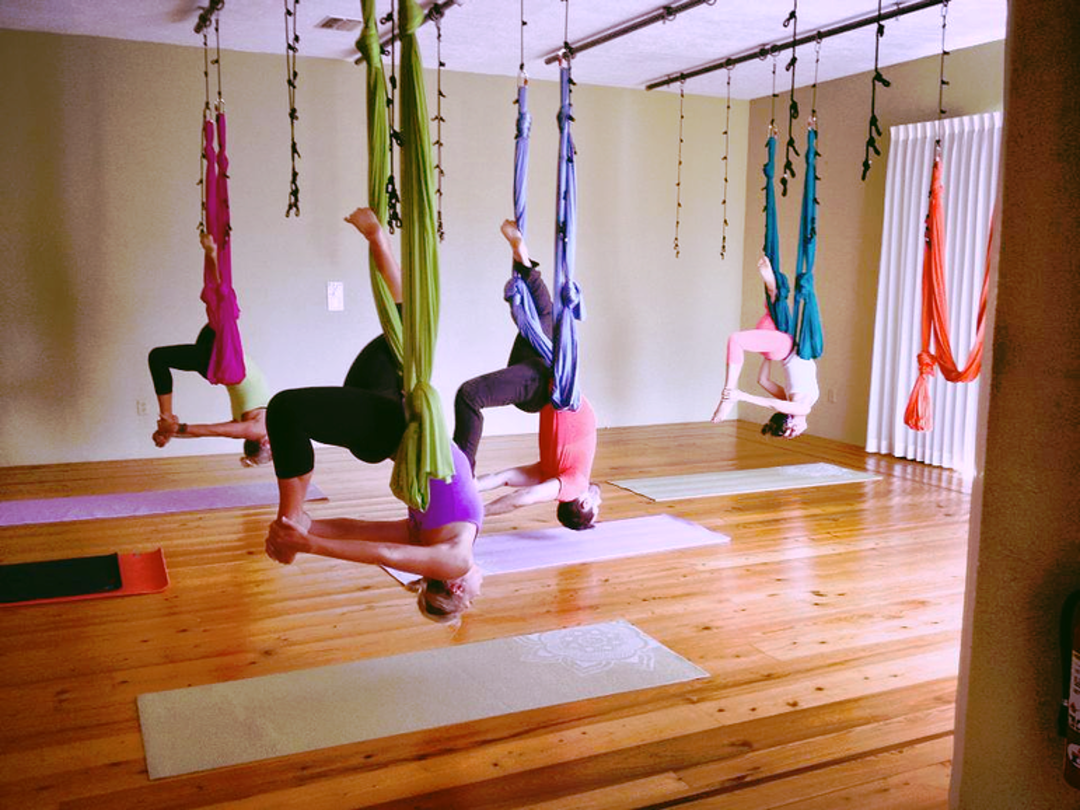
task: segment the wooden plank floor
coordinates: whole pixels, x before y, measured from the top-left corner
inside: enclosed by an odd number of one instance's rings
[[[731,536],[732,544],[486,579],[484,593],[457,632],[421,619],[412,597],[379,570],[311,557],[285,568],[263,556],[263,538],[274,507],[0,529],[0,563],[164,547],[173,584],[164,594],[0,610],[0,808],[36,808],[438,808],[722,808],[728,810],[904,809],[947,807],[970,491],[959,476],[820,439],[767,440],[749,423],[653,426],[602,431],[595,475],[598,480],[826,461],[879,473],[879,481],[762,494],[657,503],[605,484],[604,519],[670,512]],[[615,619],[625,619],[711,673],[707,679],[153,782],[147,778],[136,708],[138,694]],[[244,470],[229,456],[0,469],[0,499],[49,497],[272,480],[272,470]],[[370,468],[329,447],[319,451],[316,481],[331,499],[311,512],[391,518],[402,512],[387,490],[388,464]],[[486,439],[477,466],[482,471],[531,460],[536,440],[528,436]],[[490,533],[551,524],[550,505],[489,520]]]

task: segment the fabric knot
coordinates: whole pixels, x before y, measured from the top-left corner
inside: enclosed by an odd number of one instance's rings
[[[797,276],[795,280],[795,294],[801,298],[813,294],[814,288],[814,280],[813,273],[809,271]]]
[[[561,302],[565,310],[569,310],[575,319],[580,321],[584,319],[584,303],[581,289],[576,281],[569,281],[563,287],[560,294]]]
[[[523,300],[523,289],[524,283],[522,279],[516,274],[508,280],[504,287],[503,299],[513,305],[519,305]]]
[[[936,369],[938,360],[932,353],[926,352],[920,352],[917,357],[920,376],[932,376]]]

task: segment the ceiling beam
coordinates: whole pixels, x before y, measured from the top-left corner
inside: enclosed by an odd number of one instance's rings
[[[671,4],[594,36],[576,43],[565,43],[561,48],[545,57],[544,64],[552,64],[568,53],[573,56],[590,49],[643,29],[657,23],[674,21],[679,14],[701,5],[714,5],[717,0],[684,0],[684,2]]]
[[[764,59],[789,49],[845,33],[939,5],[948,0],[917,0],[905,5],[835,25],[798,38],[763,46],[758,49],[726,57],[697,68],[670,75],[662,79],[651,82],[645,86],[646,91],[656,89],[723,69],[731,68],[739,64],[757,59]]]

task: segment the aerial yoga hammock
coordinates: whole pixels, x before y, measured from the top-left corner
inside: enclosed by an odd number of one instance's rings
[[[823,336],[819,308],[815,291],[814,267],[816,258],[817,211],[816,189],[817,129],[812,124],[807,130],[806,162],[797,259],[794,300],[790,311],[787,305],[788,282],[780,268],[780,245],[774,181],[775,173],[776,135],[771,130],[767,143],[767,160],[763,168],[766,179],[766,224],[763,250],[773,269],[777,292],[775,296],[767,301],[769,312],[777,329],[792,336],[799,357],[808,360],[816,360],[823,352]]]
[[[303,511],[297,497],[305,492],[312,472],[311,435],[300,434],[296,469],[281,469],[275,456],[280,498],[278,518],[270,524],[265,551],[274,560],[289,565],[300,552],[361,563],[379,565],[418,574],[418,607],[423,615],[439,622],[456,621],[479,593],[482,574],[473,561],[472,548],[483,521],[483,505],[465,455],[449,446],[436,389],[429,384],[438,318],[438,269],[434,184],[419,52],[414,33],[424,19],[414,0],[399,0],[402,52],[402,257],[400,268],[392,255],[385,225],[388,209],[389,125],[374,0],[363,0],[364,30],[357,44],[367,64],[369,151],[369,207],[360,208],[345,218],[369,241],[374,295],[387,341],[373,340],[355,361],[349,377],[371,349],[396,368],[400,358],[400,389],[389,395],[349,383],[338,389],[301,389],[279,393],[270,404],[270,432],[276,449],[279,437],[293,449],[294,424],[305,419],[290,406],[296,395],[317,406],[321,402],[332,426],[341,437],[354,430],[378,441],[391,440],[378,461],[397,451],[391,485],[394,494],[409,506],[407,518],[375,521],[355,518],[314,519]],[[397,318],[393,288],[401,287],[402,317]],[[368,419],[352,404],[372,406],[373,419]],[[281,429],[278,421],[279,401],[283,403]],[[361,460],[369,460],[346,444]]]
[[[206,305],[207,319],[215,334],[207,378],[213,384],[236,385],[245,379],[245,363],[238,322],[240,312],[236,295],[232,285],[231,258],[231,231],[228,190],[228,160],[226,152],[226,122],[224,102],[219,98],[216,108],[217,149],[215,150],[215,122],[207,105],[203,128],[206,171],[204,191],[205,197],[205,230],[212,238],[217,248],[216,262],[209,256],[204,256],[204,280],[200,298]]]
[[[946,381],[965,384],[977,378],[980,373],[985,333],[985,321],[993,242],[993,214],[989,231],[985,267],[976,322],[976,335],[965,367],[959,367],[953,354],[949,333],[947,294],[945,275],[945,233],[940,130],[942,117],[945,113],[943,97],[945,85],[945,59],[948,53],[945,47],[948,4],[947,0],[942,7],[942,34],[938,89],[938,119],[939,135],[935,143],[925,234],[922,286],[922,309],[921,350],[917,356],[919,373],[905,409],[905,425],[916,431],[932,430],[932,407],[930,399],[930,381],[939,366]]]
[[[236,385],[245,379],[245,361],[237,322],[240,313],[236,295],[232,285],[231,254],[231,230],[228,187],[228,160],[226,150],[226,126],[225,105],[221,92],[221,60],[219,39],[216,59],[218,87],[216,103],[212,114],[210,98],[209,50],[206,31],[203,27],[204,71],[206,89],[203,126],[203,158],[206,164],[203,190],[201,232],[209,235],[216,249],[216,257],[207,252],[204,258],[203,288],[200,297],[206,306],[207,318],[214,337],[206,378],[213,384]],[[215,36],[218,36],[218,19],[214,17]],[[215,150],[215,122],[217,141]]]
[[[581,401],[578,368],[577,321],[584,319],[584,304],[580,288],[574,279],[574,262],[576,243],[576,182],[575,149],[571,131],[572,109],[570,98],[571,72],[568,58],[560,68],[559,148],[557,171],[553,297],[553,338],[549,340],[542,330],[533,298],[524,280],[515,273],[506,285],[504,297],[510,305],[512,317],[521,334],[552,369],[553,379],[551,403],[558,410],[577,410]],[[528,146],[531,120],[527,110],[527,82],[522,82],[518,90],[518,120],[515,149],[514,206],[519,228],[523,236],[526,207]]]
[[[733,333],[727,345],[725,386],[711,421],[718,422],[730,417],[738,400],[774,409],[776,413],[762,428],[763,433],[791,438],[806,430],[806,418],[819,396],[815,361],[824,351],[819,309],[814,288],[814,267],[816,256],[817,213],[816,188],[817,132],[813,117],[807,132],[806,161],[793,306],[787,307],[788,281],[780,269],[779,235],[774,181],[775,180],[776,130],[771,124],[767,141],[767,160],[763,168],[766,181],[766,221],[763,256],[758,266],[766,285],[766,313],[754,329]],[[759,382],[771,396],[765,397],[745,393],[737,387],[746,352],[759,353],[764,359]],[[783,364],[787,383],[782,387],[771,381],[766,365],[769,361]]]
[[[403,289],[402,317],[398,319],[392,296],[372,263],[371,272],[380,322],[393,352],[401,361],[408,422],[396,456],[390,487],[397,498],[420,510],[427,507],[430,479],[449,480],[455,471],[438,392],[430,383],[436,343],[439,304],[438,241],[433,167],[421,59],[415,33],[424,20],[415,0],[400,0],[399,15],[401,30],[402,225],[401,254]],[[362,0],[366,31],[360,42],[367,67],[369,159],[369,202],[382,224],[386,222],[388,204],[387,190],[390,138],[386,113],[386,91],[375,19],[374,0]]]
[[[504,223],[503,232],[514,250],[515,264],[504,293],[519,331],[507,368],[468,381],[460,387],[455,405],[457,420],[455,439],[474,455],[483,407],[510,403],[522,410],[539,413],[539,460],[535,463],[480,476],[476,481],[481,492],[509,485],[515,490],[487,503],[486,515],[498,515],[529,504],[558,501],[556,516],[564,526],[578,531],[593,526],[602,499],[599,486],[590,481],[596,446],[596,420],[590,402],[580,393],[576,321],[583,317],[582,293],[573,278],[576,220],[576,183],[570,97],[571,76],[568,57],[560,69],[561,102],[558,117],[560,136],[557,180],[554,297],[551,302],[534,262],[531,268],[524,247],[526,176],[530,122],[527,107],[527,81],[519,82],[514,181],[515,223]]]
[[[916,432],[932,430],[932,408],[929,385],[938,367],[948,382],[965,383],[973,381],[980,374],[985,334],[985,318],[991,259],[992,227],[986,255],[986,264],[980,296],[975,339],[966,365],[959,367],[953,354],[950,338],[945,275],[945,235],[941,153],[940,145],[936,145],[932,170],[926,226],[922,284],[922,313],[921,350],[917,357],[919,373],[905,410],[904,423]]]

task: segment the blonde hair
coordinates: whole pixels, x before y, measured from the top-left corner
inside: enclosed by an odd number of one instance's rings
[[[462,615],[470,608],[473,600],[479,594],[482,575],[478,567],[474,567],[460,577],[446,580],[423,578],[413,585],[418,590],[417,601],[419,611],[425,618],[440,623],[460,623]]]

